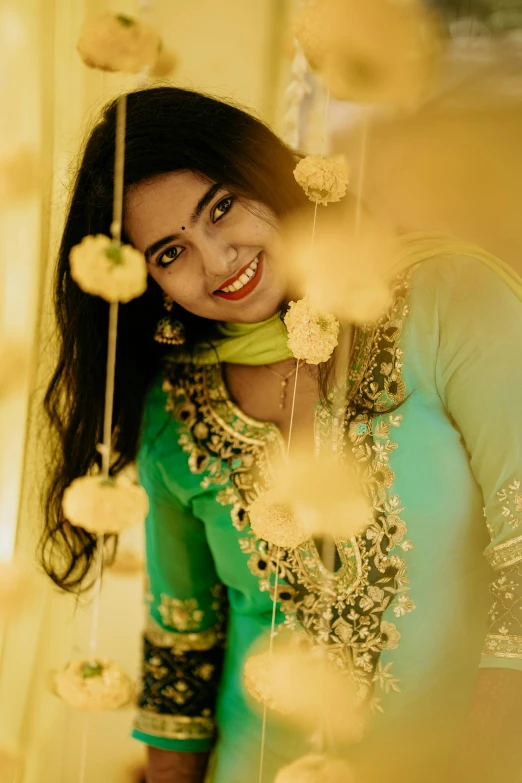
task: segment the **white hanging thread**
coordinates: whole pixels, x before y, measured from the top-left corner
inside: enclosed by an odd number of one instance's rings
[[[297,148],[299,144],[300,128],[300,109],[302,100],[311,90],[305,79],[306,90],[296,103],[295,99],[300,93],[299,88],[294,88],[292,83],[286,93],[290,94],[293,101],[285,116],[285,121],[291,116],[295,123],[292,127],[293,136],[291,142],[288,138],[284,139],[292,148]],[[269,644],[269,659],[273,653],[273,640],[275,636],[275,625],[277,609],[277,597],[279,578],[279,569],[281,549],[277,548],[274,587],[274,596],[272,604],[272,615]],[[268,708],[266,699],[264,700],[263,711],[259,770],[258,783],[263,783],[263,772],[266,743],[267,714]],[[293,429],[300,364],[298,359],[296,367],[292,401],[286,457],[289,459]],[[329,91],[326,97],[321,149],[320,154],[323,158],[326,138],[329,98]],[[318,204],[316,202],[314,212],[311,237],[312,248],[315,241],[315,232],[316,228]],[[301,49],[301,53],[305,67],[302,77],[307,71],[307,64]],[[293,65],[296,64],[299,52],[297,50]],[[299,60],[296,66],[296,71],[302,67]],[[324,730],[320,733],[324,737]],[[322,746],[325,741],[321,741]]]
[[[98,445],[97,449],[102,458],[101,476],[105,479],[109,478],[112,441],[112,426],[114,399],[116,354],[118,315],[118,302],[110,303],[109,314],[108,341],[103,433],[103,443]],[[124,168],[126,113],[126,95],[122,95],[118,98],[116,110],[115,158],[114,169],[113,213],[110,231],[113,243],[121,245],[123,202]],[[96,559],[96,572],[94,585],[89,646],[89,653],[94,660],[96,652],[99,623],[101,590],[103,565],[104,536],[100,534],[97,538]],[[85,714],[81,743],[79,776],[78,783],[84,783],[86,775],[88,739],[90,716]]]
[[[108,347],[107,355],[103,437],[103,443],[98,449],[102,457],[102,468],[101,473],[104,480],[109,478],[112,441],[112,426],[114,399],[116,355],[118,316],[118,302],[111,302],[109,308]],[[123,201],[124,155],[125,145],[126,107],[126,94],[118,97],[116,113],[116,130],[114,176],[113,214],[110,230],[112,239],[115,244],[121,244]],[[90,652],[94,655],[96,648],[99,620],[100,598],[103,562],[104,539],[102,535],[97,537],[97,555],[90,643]]]

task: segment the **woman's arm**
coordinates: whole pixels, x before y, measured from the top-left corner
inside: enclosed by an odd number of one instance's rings
[[[484,552],[492,568],[490,589],[492,601],[476,689],[464,734],[459,740],[454,772],[455,779],[488,783],[515,782],[517,770],[522,781],[520,742],[522,734],[522,310],[522,303],[500,278],[479,261],[456,257],[447,261],[441,259],[438,286],[439,346],[437,362],[437,386],[446,408],[462,434],[473,474],[483,493],[485,522],[492,541]]]
[[[151,393],[148,400],[138,461],[140,479],[149,497],[150,510],[146,522],[146,546],[148,579],[147,618],[143,641],[142,676],[133,736],[148,746],[151,766],[149,773],[150,782],[163,781],[200,783],[215,736],[214,712],[223,658],[226,598],[225,590],[218,578],[203,523],[192,514],[191,497],[200,489],[189,471],[186,455],[178,445],[179,434],[177,424],[165,410],[165,395],[158,386]]]

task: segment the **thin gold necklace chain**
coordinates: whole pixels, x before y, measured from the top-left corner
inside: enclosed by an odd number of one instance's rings
[[[278,377],[281,385],[280,402],[280,409],[283,410],[285,406],[287,393],[287,387],[289,379],[296,373],[297,369],[297,362],[296,365],[290,372],[285,375],[278,372],[269,366],[268,365],[264,365],[265,368],[277,377]]]
[[[283,382],[287,382],[295,373],[297,369],[297,365],[288,373],[285,375],[283,375],[278,372],[272,368],[268,365],[264,365],[267,370],[268,370],[275,375]]]

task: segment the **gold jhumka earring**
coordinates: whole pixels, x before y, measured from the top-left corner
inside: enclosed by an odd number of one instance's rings
[[[158,323],[154,337],[154,340],[160,343],[176,346],[184,345],[185,341],[185,334],[184,325],[178,320],[172,317],[172,313],[174,302],[168,295],[164,294],[164,308],[169,314],[161,319]]]

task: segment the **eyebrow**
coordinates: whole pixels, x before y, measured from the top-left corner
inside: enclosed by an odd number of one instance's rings
[[[210,187],[198,202],[190,217],[190,223],[192,226],[196,224],[205,208],[212,200],[218,191],[223,187],[221,183],[215,183]],[[148,263],[152,256],[166,245],[173,241],[179,240],[181,236],[179,233],[166,236],[147,247],[144,254]]]

